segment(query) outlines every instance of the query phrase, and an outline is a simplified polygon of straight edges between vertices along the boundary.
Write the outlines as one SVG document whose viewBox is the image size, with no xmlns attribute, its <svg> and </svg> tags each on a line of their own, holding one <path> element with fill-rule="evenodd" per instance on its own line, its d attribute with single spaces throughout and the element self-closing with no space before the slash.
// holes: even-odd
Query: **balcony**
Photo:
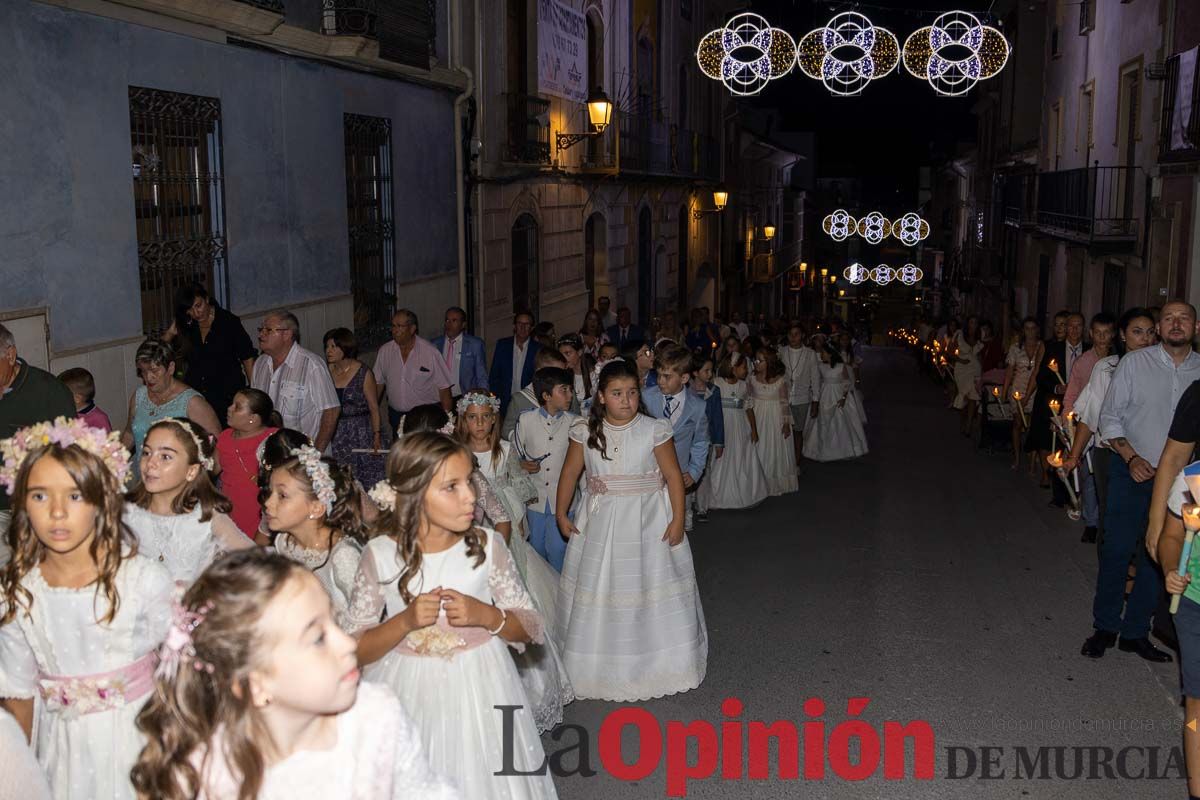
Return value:
<svg viewBox="0 0 1200 800">
<path fill-rule="evenodd" d="M 720 179 L 720 146 L 715 138 L 698 132 L 654 119 L 650 114 L 625 113 L 620 115 L 618 122 L 620 171 L 628 173 L 638 173 L 650 176 L 688 178 L 716 181 Z"/>
<path fill-rule="evenodd" d="M 1053 236 L 1092 245 L 1126 246 L 1137 242 L 1139 220 L 1137 210 L 1143 189 L 1137 167 L 1096 166 L 1037 174 L 1036 226 L 1039 230 Z"/>
<path fill-rule="evenodd" d="M 375 37 L 377 33 L 378 5 L 376 0 L 324 0 L 323 7 L 321 31 L 327 35 L 342 35 Z"/>
<path fill-rule="evenodd" d="M 522 94 L 507 93 L 505 97 L 507 112 L 507 137 L 504 156 L 504 160 L 515 163 L 549 165 L 551 160 L 549 115 L 550 101 L 538 97 Z"/>
<path fill-rule="evenodd" d="M 1021 228 L 1033 225 L 1035 216 L 1033 212 L 1036 195 L 1036 176 L 1031 174 L 1010 174 L 1003 177 L 999 184 L 998 193 L 1003 216 L 1003 223 L 1008 226 Z"/>
<path fill-rule="evenodd" d="M 1165 62 L 1166 74 L 1163 83 L 1163 102 L 1160 120 L 1159 145 L 1159 162 L 1164 163 L 1200 160 L 1200 113 L 1197 108 L 1200 103 L 1200 81 L 1193 81 L 1189 97 L 1179 97 L 1180 80 L 1180 56 L 1175 54 Z"/>
</svg>

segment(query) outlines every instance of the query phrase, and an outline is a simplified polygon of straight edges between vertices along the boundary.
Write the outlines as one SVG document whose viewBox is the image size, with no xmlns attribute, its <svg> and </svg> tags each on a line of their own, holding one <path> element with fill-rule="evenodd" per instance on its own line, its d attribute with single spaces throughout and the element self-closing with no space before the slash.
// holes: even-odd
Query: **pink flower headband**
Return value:
<svg viewBox="0 0 1200 800">
<path fill-rule="evenodd" d="M 42 422 L 19 430 L 10 438 L 0 441 L 0 482 L 11 496 L 15 486 L 17 475 L 31 453 L 52 444 L 65 448 L 74 446 L 99 458 L 120 484 L 124 485 L 130 469 L 130 454 L 120 442 L 120 432 L 106 432 L 89 426 L 80 418 L 59 417 L 52 422 Z"/>
<path fill-rule="evenodd" d="M 195 648 L 192 633 L 204 620 L 214 607 L 210 600 L 195 610 L 186 609 L 180 602 L 173 601 L 173 614 L 172 623 L 163 642 L 158 651 L 159 661 L 154 677 L 175 680 L 181 665 L 189 664 L 197 671 L 203 671 L 211 675 L 214 671 L 213 665 L 200 659 Z"/>
</svg>

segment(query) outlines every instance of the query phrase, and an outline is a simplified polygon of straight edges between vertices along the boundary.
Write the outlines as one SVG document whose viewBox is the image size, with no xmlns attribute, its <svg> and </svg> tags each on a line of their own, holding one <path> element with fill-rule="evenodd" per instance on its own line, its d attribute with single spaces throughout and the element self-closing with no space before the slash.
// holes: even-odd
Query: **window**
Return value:
<svg viewBox="0 0 1200 800">
<path fill-rule="evenodd" d="M 1079 35 L 1085 35 L 1091 32 L 1095 27 L 1096 23 L 1095 18 L 1097 5 L 1096 0 L 1079 0 Z"/>
<path fill-rule="evenodd" d="M 1061 144 L 1062 114 L 1061 101 L 1056 101 L 1051 106 L 1047 122 L 1047 135 L 1044 148 L 1047 170 L 1057 170 L 1061 155 Z"/>
<path fill-rule="evenodd" d="M 1076 150 L 1083 150 L 1089 153 L 1094 146 L 1094 80 L 1081 87 L 1080 94 L 1078 130 L 1076 140 Z"/>
<path fill-rule="evenodd" d="M 226 230 L 224 216 L 221 111 L 219 99 L 130 86 L 129 91 L 133 184 L 143 333 L 157 335 L 172 324 L 175 295 L 179 288 L 197 282 L 203 284 L 218 301 L 228 306 Z"/>
<path fill-rule="evenodd" d="M 355 334 L 361 348 L 374 347 L 390 338 L 390 323 L 396 302 L 391 150 L 391 124 L 390 119 L 344 113 L 344 141 L 346 165 L 346 192 L 348 213 L 350 272 Z"/>
<path fill-rule="evenodd" d="M 536 219 L 527 212 L 517 218 L 511 230 L 511 266 L 512 306 L 514 314 L 525 311 L 533 314 L 537 317 L 539 310 L 539 268 L 538 225 Z"/>
</svg>

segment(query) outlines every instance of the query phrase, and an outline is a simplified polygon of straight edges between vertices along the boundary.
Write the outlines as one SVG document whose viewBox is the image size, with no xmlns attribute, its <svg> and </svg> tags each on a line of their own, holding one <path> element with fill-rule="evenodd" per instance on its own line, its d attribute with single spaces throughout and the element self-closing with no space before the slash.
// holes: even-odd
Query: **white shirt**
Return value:
<svg viewBox="0 0 1200 800">
<path fill-rule="evenodd" d="M 1064 342 L 1066 364 L 1064 366 L 1065 370 L 1063 374 L 1064 379 L 1069 380 L 1075 361 L 1082 355 L 1083 349 L 1083 343 L 1082 341 L 1076 345 L 1072 345 L 1068 342 Z"/>
<path fill-rule="evenodd" d="M 524 344 L 519 344 L 514 336 L 513 343 L 513 350 L 511 394 L 517 394 L 523 388 L 522 377 L 523 369 L 528 350 L 529 340 L 527 339 Z"/>
<path fill-rule="evenodd" d="M 741 341 L 745 339 L 749 336 L 749 326 L 744 322 L 732 323 L 731 327 Z"/>
<path fill-rule="evenodd" d="M 1088 447 L 1108 447 L 1101 443 L 1096 432 L 1099 427 L 1099 418 L 1104 398 L 1111 383 L 1112 376 L 1120 357 L 1114 354 L 1097 361 L 1092 370 L 1088 381 L 1076 400 L 1073 410 L 1083 424 L 1094 432 Z"/>
<path fill-rule="evenodd" d="M 611 310 L 605 314 L 602 319 L 602 324 L 605 329 L 615 326 L 617 323 L 617 314 Z"/>
<path fill-rule="evenodd" d="M 463 335 L 461 332 L 457 337 L 452 338 L 446 337 L 441 350 L 444 359 L 452 342 L 455 349 L 453 358 L 447 365 L 451 375 L 453 382 L 451 386 L 451 394 L 456 397 L 462 394 L 463 390 L 458 381 L 460 380 L 460 367 L 462 354 L 463 340 Z"/>
<path fill-rule="evenodd" d="M 1128 354 L 1118 362 L 1100 414 L 1100 435 L 1102 441 L 1109 442 L 1117 438 L 1125 438 L 1138 455 L 1156 468 L 1167 438 L 1176 406 L 1182 394 L 1195 380 L 1200 379 L 1200 355 L 1190 350 L 1182 365 L 1177 366 L 1160 343 Z"/>
<path fill-rule="evenodd" d="M 673 395 L 663 395 L 663 411 L 665 419 L 665 411 L 669 403 L 671 411 L 670 421 L 674 424 L 674 422 L 682 408 L 685 402 L 685 396 L 686 388 Z"/>
<path fill-rule="evenodd" d="M 779 356 L 785 367 L 789 386 L 789 405 L 804 405 L 819 399 L 821 382 L 819 365 L 820 361 L 815 351 L 808 347 L 793 348 L 789 345 L 780 349 Z"/>
<path fill-rule="evenodd" d="M 330 408 L 341 408 L 335 388 L 324 360 L 297 344 L 293 344 L 282 364 L 276 369 L 271 355 L 263 354 L 256 360 L 252 374 L 252 387 L 268 393 L 287 428 L 298 430 L 314 441 L 320 428 L 321 413 Z"/>
</svg>

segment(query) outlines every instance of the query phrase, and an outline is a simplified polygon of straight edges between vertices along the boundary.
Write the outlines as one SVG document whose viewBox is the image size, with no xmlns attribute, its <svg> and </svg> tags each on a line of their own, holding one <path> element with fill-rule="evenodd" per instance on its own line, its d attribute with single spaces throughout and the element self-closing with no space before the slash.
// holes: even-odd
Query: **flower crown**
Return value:
<svg viewBox="0 0 1200 800">
<path fill-rule="evenodd" d="M 592 387 L 592 392 L 593 398 L 599 391 L 599 378 L 600 374 L 605 367 L 614 362 L 620 360 L 620 358 L 614 358 L 610 359 L 597 361 L 593 369 L 590 378 L 590 382 Z"/>
<path fill-rule="evenodd" d="M 18 472 L 30 454 L 34 451 L 52 444 L 65 448 L 74 446 L 99 458 L 120 484 L 124 485 L 130 469 L 130 454 L 120 442 L 120 434 L 116 431 L 108 432 L 88 426 L 83 419 L 59 417 L 52 422 L 43 422 L 18 430 L 11 438 L 0 440 L 0 482 L 11 496 L 15 486 Z"/>
<path fill-rule="evenodd" d="M 334 504 L 336 500 L 336 486 L 331 474 L 328 464 L 322 461 L 322 456 L 320 452 L 310 445 L 304 445 L 290 451 L 291 455 L 296 457 L 304 469 L 312 485 L 313 491 L 325 507 L 327 516 L 332 514 Z"/>
<path fill-rule="evenodd" d="M 196 448 L 199 461 L 198 462 L 205 470 L 210 472 L 216 467 L 212 457 L 205 455 L 202 436 L 197 433 L 193 423 L 188 418 L 173 418 L 156 424 L 172 423 L 183 429 L 191 438 Z M 203 436 L 207 439 L 210 435 L 205 431 Z"/>
<path fill-rule="evenodd" d="M 475 392 L 468 392 L 461 397 L 457 403 L 456 408 L 459 415 L 464 414 L 468 407 L 472 405 L 490 405 L 494 412 L 499 413 L 500 407 L 500 399 L 491 393 Z"/>
<path fill-rule="evenodd" d="M 159 661 L 155 671 L 155 677 L 171 680 L 175 678 L 181 665 L 189 663 L 198 671 L 204 671 L 211 675 L 214 671 L 213 665 L 200 659 L 195 648 L 192 633 L 204 620 L 207 615 L 214 607 L 210 600 L 195 610 L 186 609 L 180 602 L 173 601 L 172 623 L 158 652 Z"/>
<path fill-rule="evenodd" d="M 393 511 L 396 506 L 397 492 L 385 478 L 378 482 L 368 491 L 368 495 L 380 510 Z"/>
<path fill-rule="evenodd" d="M 440 428 L 435 432 L 449 436 L 453 435 L 455 431 L 456 421 L 454 414 L 447 412 L 448 421 Z M 402 415 L 398 424 L 399 431 L 398 436 L 404 435 L 405 431 L 405 415 Z"/>
</svg>

